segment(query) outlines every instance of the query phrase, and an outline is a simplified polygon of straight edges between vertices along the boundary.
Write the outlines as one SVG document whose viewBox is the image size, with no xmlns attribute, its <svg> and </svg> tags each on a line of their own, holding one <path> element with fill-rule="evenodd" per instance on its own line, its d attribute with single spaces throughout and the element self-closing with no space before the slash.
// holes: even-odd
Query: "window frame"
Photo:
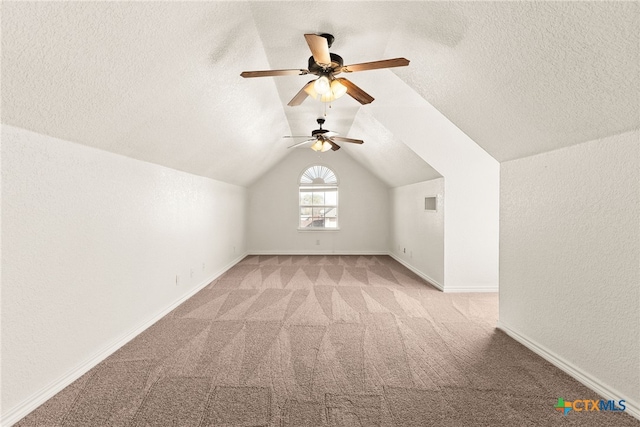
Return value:
<svg viewBox="0 0 640 427">
<path fill-rule="evenodd" d="M 297 210 L 298 231 L 307 232 L 320 231 L 318 232 L 339 231 L 339 180 L 334 170 L 328 166 L 323 164 L 315 163 L 304 168 L 298 178 L 298 212 Z M 326 210 L 335 209 L 336 227 L 316 226 L 303 226 L 303 209 L 311 209 L 309 215 L 313 225 L 314 217 L 314 209 L 323 209 L 323 219 L 331 217 L 326 217 Z M 319 168 L 326 169 L 335 178 L 335 182 L 325 183 L 302 182 L 305 175 L 309 170 L 315 168 Z M 322 203 L 313 203 L 314 192 L 324 193 Z M 304 192 L 312 194 L 312 199 L 310 204 L 304 204 L 302 196 Z M 326 193 L 335 193 L 335 204 L 330 203 L 326 203 Z M 307 175 L 306 179 L 309 179 Z"/>
</svg>

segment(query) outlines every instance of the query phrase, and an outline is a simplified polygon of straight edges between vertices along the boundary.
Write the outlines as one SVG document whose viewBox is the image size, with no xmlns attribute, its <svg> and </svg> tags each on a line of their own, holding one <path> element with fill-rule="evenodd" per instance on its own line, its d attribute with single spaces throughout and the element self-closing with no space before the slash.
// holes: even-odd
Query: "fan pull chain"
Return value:
<svg viewBox="0 0 640 427">
<path fill-rule="evenodd" d="M 332 103 L 330 102 L 326 102 L 328 103 L 323 103 L 324 105 L 324 111 L 323 116 L 326 117 L 328 116 L 327 108 L 327 104 L 329 109 L 333 108 L 332 107 Z"/>
</svg>

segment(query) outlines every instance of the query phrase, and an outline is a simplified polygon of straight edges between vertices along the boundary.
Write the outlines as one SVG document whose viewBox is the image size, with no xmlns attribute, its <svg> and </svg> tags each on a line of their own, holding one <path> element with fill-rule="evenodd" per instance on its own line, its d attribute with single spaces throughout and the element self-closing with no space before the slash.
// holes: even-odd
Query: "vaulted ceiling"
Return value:
<svg viewBox="0 0 640 427">
<path fill-rule="evenodd" d="M 437 172 L 367 113 L 367 107 L 346 96 L 328 105 L 308 99 L 299 107 L 287 107 L 287 103 L 308 80 L 310 76 L 241 79 L 240 71 L 306 67 L 310 53 L 302 34 L 325 31 L 336 36 L 331 51 L 340 54 L 347 64 L 397 57 L 411 59 L 408 67 L 352 73 L 348 78 L 372 95 L 377 103 L 401 104 L 404 100 L 395 96 L 390 81 L 406 85 L 443 114 L 499 162 L 555 149 L 640 127 L 640 3 L 631 2 L 2 2 L 2 123 L 15 126 L 211 178 L 247 186 L 291 152 L 283 135 L 308 135 L 316 126 L 315 118 L 326 115 L 326 127 L 347 136 L 366 140 L 364 146 L 343 146 L 344 150 L 392 187 L 440 176 Z"/>
</svg>

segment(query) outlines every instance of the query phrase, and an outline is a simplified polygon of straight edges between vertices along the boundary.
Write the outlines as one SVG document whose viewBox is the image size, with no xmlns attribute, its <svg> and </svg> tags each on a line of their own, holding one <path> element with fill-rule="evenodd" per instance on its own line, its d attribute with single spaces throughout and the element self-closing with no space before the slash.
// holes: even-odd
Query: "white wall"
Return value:
<svg viewBox="0 0 640 427">
<path fill-rule="evenodd" d="M 249 188 L 248 217 L 247 233 L 249 253 L 277 253 L 281 254 L 312 253 L 335 253 L 346 254 L 388 253 L 389 205 L 389 198 L 387 186 L 361 166 L 342 150 L 317 153 L 309 148 L 292 149 L 290 154 Z M 300 174 L 308 167 L 316 164 L 324 165 L 333 170 L 339 181 L 338 218 L 340 231 L 298 231 L 298 186 Z"/>
<path fill-rule="evenodd" d="M 246 189 L 8 126 L 2 126 L 2 423 L 27 411 L 40 399 L 35 393 L 50 393 L 106 354 L 184 297 L 189 295 L 233 264 L 245 251 Z M 176 286 L 176 275 L 180 275 L 180 283 Z"/>
<path fill-rule="evenodd" d="M 444 203 L 445 219 L 444 291 L 498 291 L 500 164 L 458 128 L 453 123 L 390 71 L 386 72 L 384 85 L 377 87 L 377 99 L 384 100 L 378 104 L 374 103 L 361 108 L 360 114 L 370 114 L 443 176 L 445 180 L 445 194 Z"/>
<path fill-rule="evenodd" d="M 634 403 L 636 416 L 640 416 L 640 254 L 640 133 L 635 131 L 529 157 L 501 163 L 500 275 L 500 327 L 573 373 L 578 378 L 605 394 Z"/>
<path fill-rule="evenodd" d="M 390 252 L 392 256 L 412 269 L 438 288 L 443 289 L 444 277 L 444 178 L 431 180 L 390 189 L 391 220 L 390 241 Z M 436 211 L 425 211 L 425 197 L 437 197 Z"/>
</svg>

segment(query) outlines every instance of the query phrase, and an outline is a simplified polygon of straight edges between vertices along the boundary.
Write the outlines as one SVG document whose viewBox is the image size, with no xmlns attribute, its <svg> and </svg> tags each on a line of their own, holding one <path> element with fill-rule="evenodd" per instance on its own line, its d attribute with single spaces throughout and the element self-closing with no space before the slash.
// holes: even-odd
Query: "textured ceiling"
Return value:
<svg viewBox="0 0 640 427">
<path fill-rule="evenodd" d="M 271 149 L 289 129 L 275 86 L 268 82 L 259 89 L 238 76 L 242 69 L 269 67 L 248 3 L 92 2 L 50 2 L 12 3 L 2 2 L 2 118 L 5 123 L 231 183 L 246 185 L 274 165 L 287 152 Z"/>
<path fill-rule="evenodd" d="M 240 79 L 240 71 L 279 68 L 305 68 L 309 52 L 302 34 L 309 32 L 331 32 L 336 38 L 331 51 L 340 54 L 348 64 L 402 56 L 411 60 L 409 67 L 353 73 L 348 78 L 378 99 L 374 103 L 389 102 L 380 86 L 392 72 L 441 112 L 500 162 L 640 127 L 639 2 L 87 2 L 2 2 L 2 122 L 227 182 L 248 185 L 288 154 L 286 134 L 306 135 L 316 128 L 315 118 L 326 115 L 328 129 L 366 141 L 363 146 L 343 146 L 350 155 L 392 187 L 440 175 L 366 113 L 368 109 L 347 96 L 327 106 L 308 99 L 299 108 L 285 105 L 310 78 L 306 76 Z"/>
<path fill-rule="evenodd" d="M 583 2 L 555 2 L 537 1 L 533 2 L 482 2 L 437 4 L 448 11 L 441 18 L 452 22 L 458 33 L 449 37 L 450 43 L 437 44 L 419 36 L 412 37 L 401 29 L 389 40 L 388 50 L 402 49 L 412 61 L 410 69 L 398 69 L 396 74 L 446 116 L 498 161 L 505 161 L 639 128 L 640 120 L 640 3 L 607 1 Z M 405 9 L 417 23 L 421 16 L 430 15 L 428 4 L 410 3 Z"/>
</svg>

